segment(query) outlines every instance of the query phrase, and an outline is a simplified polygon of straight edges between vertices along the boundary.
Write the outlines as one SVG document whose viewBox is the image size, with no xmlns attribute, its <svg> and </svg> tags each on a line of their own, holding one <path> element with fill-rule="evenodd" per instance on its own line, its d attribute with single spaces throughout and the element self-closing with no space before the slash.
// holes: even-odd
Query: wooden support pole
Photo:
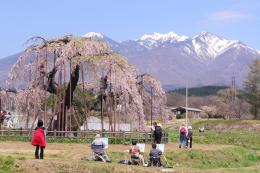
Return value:
<svg viewBox="0 0 260 173">
<path fill-rule="evenodd" d="M 86 95 L 85 87 L 84 72 L 84 68 L 83 64 L 81 64 L 81 68 L 82 78 L 83 87 L 83 91 L 84 95 L 83 93 L 84 99 L 84 111 L 85 119 L 84 126 L 84 130 L 88 130 L 88 125 L 87 122 L 88 124 L 87 117 L 88 119 L 87 112 L 87 104 L 86 97 L 85 93 Z"/>
<path fill-rule="evenodd" d="M 27 92 L 26 99 L 26 103 L 27 107 L 26 110 L 27 114 L 26 119 L 26 126 L 25 124 L 26 128 L 27 129 L 28 129 L 29 119 L 29 115 L 30 117 L 29 112 L 29 101 L 28 94 Z"/>
<path fill-rule="evenodd" d="M 142 108 L 143 106 L 143 75 L 141 75 L 141 85 L 140 92 L 142 103 Z M 138 114 L 139 122 L 138 120 L 139 126 L 139 132 L 141 129 L 141 116 L 142 115 Z"/>
<path fill-rule="evenodd" d="M 153 121 L 153 87 L 151 87 L 151 92 L 150 90 L 151 94 L 151 101 L 150 99 L 151 103 L 151 127 L 153 124 L 152 125 Z"/>
<path fill-rule="evenodd" d="M 28 130 L 28 126 L 30 117 L 29 118 L 30 114 L 29 115 L 30 106 L 29 101 L 28 92 L 26 96 L 27 108 L 27 112 L 26 123 L 26 127 Z M 29 85 L 31 83 L 32 77 L 32 69 L 30 64 L 29 73 Z"/>
<path fill-rule="evenodd" d="M 63 97 L 62 112 L 62 131 L 67 131 L 67 123 L 66 119 L 67 121 L 66 110 L 65 102 L 66 92 L 66 64 L 64 60 L 63 65 L 63 95 L 64 93 Z"/>
<path fill-rule="evenodd" d="M 121 110 L 120 106 L 116 112 L 117 112 L 117 122 L 118 126 L 117 130 L 120 131 L 120 108 Z M 117 96 L 116 98 L 116 108 L 117 110 Z M 118 105 L 120 105 L 119 100 L 118 102 L 119 104 Z"/>
<path fill-rule="evenodd" d="M 48 83 L 47 85 L 47 80 L 45 83 L 45 76 L 47 79 L 47 72 L 48 68 L 47 70 L 48 66 L 47 68 L 48 64 L 48 57 L 47 53 L 48 54 L 47 48 L 46 46 L 45 53 L 45 60 L 44 75 L 43 79 L 44 89 L 44 126 L 48 125 L 47 124 L 47 91 L 46 91 Z"/>
<path fill-rule="evenodd" d="M 0 95 L 0 111 L 3 111 L 2 110 L 2 104 L 1 93 Z M 1 129 L 2 123 L 0 121 L 0 131 Z M 0 113 L 1 113 L 2 112 L 0 112 Z"/>
<path fill-rule="evenodd" d="M 53 130 L 55 118 L 56 112 L 56 102 L 54 94 L 53 93 L 52 107 L 52 116 L 51 129 Z M 53 67 L 53 70 L 55 68 L 56 60 L 56 51 L 54 51 Z"/>
<path fill-rule="evenodd" d="M 34 95 L 34 119 L 36 119 L 36 115 L 37 103 L 36 91 L 35 89 L 33 93 Z M 38 76 L 38 70 L 39 72 L 38 67 L 38 58 L 39 60 L 38 56 L 38 52 L 36 52 L 36 63 L 35 76 L 35 80 L 37 80 Z M 31 128 L 32 129 L 34 124 L 33 123 Z"/>
<path fill-rule="evenodd" d="M 115 101 L 114 97 L 115 98 L 113 94 L 111 100 L 112 107 L 111 111 L 113 112 L 113 116 L 114 120 L 113 118 L 114 122 L 114 131 L 116 131 L 116 112 L 115 108 L 116 110 L 115 105 L 116 105 Z M 114 106 L 113 104 L 114 101 Z"/>
<path fill-rule="evenodd" d="M 103 136 L 104 125 L 103 124 L 103 92 L 102 90 L 101 97 L 101 136 Z"/>
<path fill-rule="evenodd" d="M 58 84 L 59 88 L 57 95 L 58 98 L 57 102 L 58 100 L 57 106 L 58 104 L 58 113 L 57 117 L 58 115 L 57 119 L 58 123 L 58 129 L 56 130 L 61 131 L 62 127 L 63 127 L 62 124 L 62 114 L 63 116 L 62 111 L 63 113 L 62 109 L 63 110 L 62 104 L 63 106 L 62 101 L 62 90 L 63 92 L 62 87 L 62 69 L 60 69 L 59 72 Z M 60 133 L 58 133 L 58 136 L 60 136 Z"/>
<path fill-rule="evenodd" d="M 72 114 L 77 125 L 79 130 L 80 130 L 80 125 L 76 116 L 74 112 L 75 111 L 73 107 L 73 113 Z M 72 108 L 71 107 L 71 109 L 72 109 Z M 74 131 L 74 130 L 73 129 L 73 131 Z"/>
<path fill-rule="evenodd" d="M 70 125 L 69 128 L 70 126 L 69 130 L 71 131 L 72 121 L 72 75 L 71 77 L 72 73 L 72 67 L 71 58 L 70 61 L 70 87 L 69 85 L 70 89 L 70 112 L 69 121 Z"/>
</svg>

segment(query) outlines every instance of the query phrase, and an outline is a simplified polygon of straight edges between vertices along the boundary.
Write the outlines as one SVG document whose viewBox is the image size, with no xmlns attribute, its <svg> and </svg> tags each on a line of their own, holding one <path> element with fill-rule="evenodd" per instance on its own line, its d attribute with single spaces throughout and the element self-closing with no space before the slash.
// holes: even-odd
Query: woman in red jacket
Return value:
<svg viewBox="0 0 260 173">
<path fill-rule="evenodd" d="M 35 131 L 31 144 L 34 146 L 36 146 L 35 155 L 35 159 L 43 159 L 44 151 L 45 146 L 46 146 L 44 130 L 46 129 L 43 126 L 43 122 L 42 120 L 38 120 L 37 126 L 35 130 Z M 39 148 L 40 150 L 40 158 L 39 155 Z"/>
</svg>

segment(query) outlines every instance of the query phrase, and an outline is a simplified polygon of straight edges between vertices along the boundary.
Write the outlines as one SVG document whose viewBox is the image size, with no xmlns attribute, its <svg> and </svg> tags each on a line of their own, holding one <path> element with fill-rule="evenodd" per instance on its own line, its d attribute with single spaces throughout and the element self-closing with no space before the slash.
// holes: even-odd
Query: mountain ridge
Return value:
<svg viewBox="0 0 260 173">
<path fill-rule="evenodd" d="M 93 39 L 103 40 L 107 42 L 114 51 L 118 52 L 127 57 L 130 63 L 135 65 L 140 69 L 140 73 L 150 73 L 160 80 L 163 85 L 185 86 L 187 85 L 191 86 L 216 85 L 230 85 L 232 76 L 236 77 L 237 86 L 241 88 L 248 72 L 248 65 L 255 59 L 260 57 L 260 51 L 250 47 L 238 40 L 229 40 L 209 32 L 202 32 L 192 37 L 188 37 L 184 35 L 179 35 L 173 32 L 163 34 L 157 33 L 145 34 L 139 38 L 134 40 L 129 40 L 118 42 L 101 33 L 89 32 L 82 36 L 85 37 L 90 37 Z M 2 85 L 3 79 L 7 77 L 7 72 L 2 72 L 4 73 L 0 79 L 0 86 Z M 12 64 L 16 62 L 8 62 Z M 9 61 L 1 59 L 3 61 Z"/>
</svg>

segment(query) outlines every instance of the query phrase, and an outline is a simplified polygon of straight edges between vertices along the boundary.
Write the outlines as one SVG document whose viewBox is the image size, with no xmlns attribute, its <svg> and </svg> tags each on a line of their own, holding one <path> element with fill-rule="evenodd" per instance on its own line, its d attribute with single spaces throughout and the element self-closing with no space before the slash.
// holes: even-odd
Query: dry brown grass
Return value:
<svg viewBox="0 0 260 173">
<path fill-rule="evenodd" d="M 118 158 L 124 159 L 128 159 L 126 154 L 119 153 L 119 157 L 113 158 L 113 163 L 105 163 L 81 160 L 81 158 L 87 155 L 91 155 L 89 144 L 64 144 L 56 143 L 48 144 L 45 151 L 45 156 L 44 160 L 34 160 L 34 147 L 30 143 L 22 142 L 1 142 L 0 149 L 0 156 L 11 156 L 17 159 L 16 160 L 14 168 L 14 172 L 21 173 L 45 173 L 43 172 L 50 173 L 109 173 L 107 172 L 116 173 L 144 173 L 155 172 L 153 173 L 162 172 L 185 172 L 183 173 L 192 172 L 236 172 L 236 170 L 219 170 L 215 169 L 207 170 L 202 170 L 190 169 L 181 167 L 177 167 L 172 169 L 150 168 L 138 166 L 133 166 L 117 164 Z M 206 151 L 222 149 L 222 148 L 229 147 L 228 145 L 204 145 L 195 145 L 193 150 L 202 150 Z M 107 152 L 111 154 L 121 151 L 127 150 L 130 146 L 122 145 L 110 145 Z M 178 144 L 174 143 L 166 144 L 166 153 L 177 149 Z M 146 152 L 150 150 L 150 145 L 147 146 Z M 248 170 L 252 168 L 244 168 Z"/>
</svg>

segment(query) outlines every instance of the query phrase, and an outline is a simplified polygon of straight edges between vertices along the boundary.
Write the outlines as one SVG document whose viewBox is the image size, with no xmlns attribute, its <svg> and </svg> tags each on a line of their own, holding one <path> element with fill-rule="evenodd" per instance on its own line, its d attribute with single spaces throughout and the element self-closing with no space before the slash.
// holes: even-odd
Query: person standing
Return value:
<svg viewBox="0 0 260 173">
<path fill-rule="evenodd" d="M 184 147 L 186 147 L 186 141 L 187 129 L 184 122 L 183 124 L 182 122 L 182 124 L 179 129 L 180 139 L 180 141 L 179 148 Z"/>
<path fill-rule="evenodd" d="M 35 152 L 35 159 L 43 159 L 44 155 L 44 150 L 46 146 L 45 137 L 45 128 L 43 126 L 43 122 L 42 120 L 38 120 L 37 126 L 35 130 L 35 131 L 31 144 L 36 147 Z M 40 151 L 40 156 L 39 153 L 39 149 Z"/>
<path fill-rule="evenodd" d="M 154 122 L 153 124 L 154 128 L 153 135 L 154 143 L 156 144 L 160 144 L 161 142 L 162 137 L 163 133 L 162 135 L 162 128 L 156 123 L 158 122 Z"/>
<path fill-rule="evenodd" d="M 192 126 L 188 126 L 188 130 L 186 143 L 186 147 L 189 147 L 192 148 Z M 188 146 L 188 145 L 189 145 L 190 146 Z"/>
</svg>

